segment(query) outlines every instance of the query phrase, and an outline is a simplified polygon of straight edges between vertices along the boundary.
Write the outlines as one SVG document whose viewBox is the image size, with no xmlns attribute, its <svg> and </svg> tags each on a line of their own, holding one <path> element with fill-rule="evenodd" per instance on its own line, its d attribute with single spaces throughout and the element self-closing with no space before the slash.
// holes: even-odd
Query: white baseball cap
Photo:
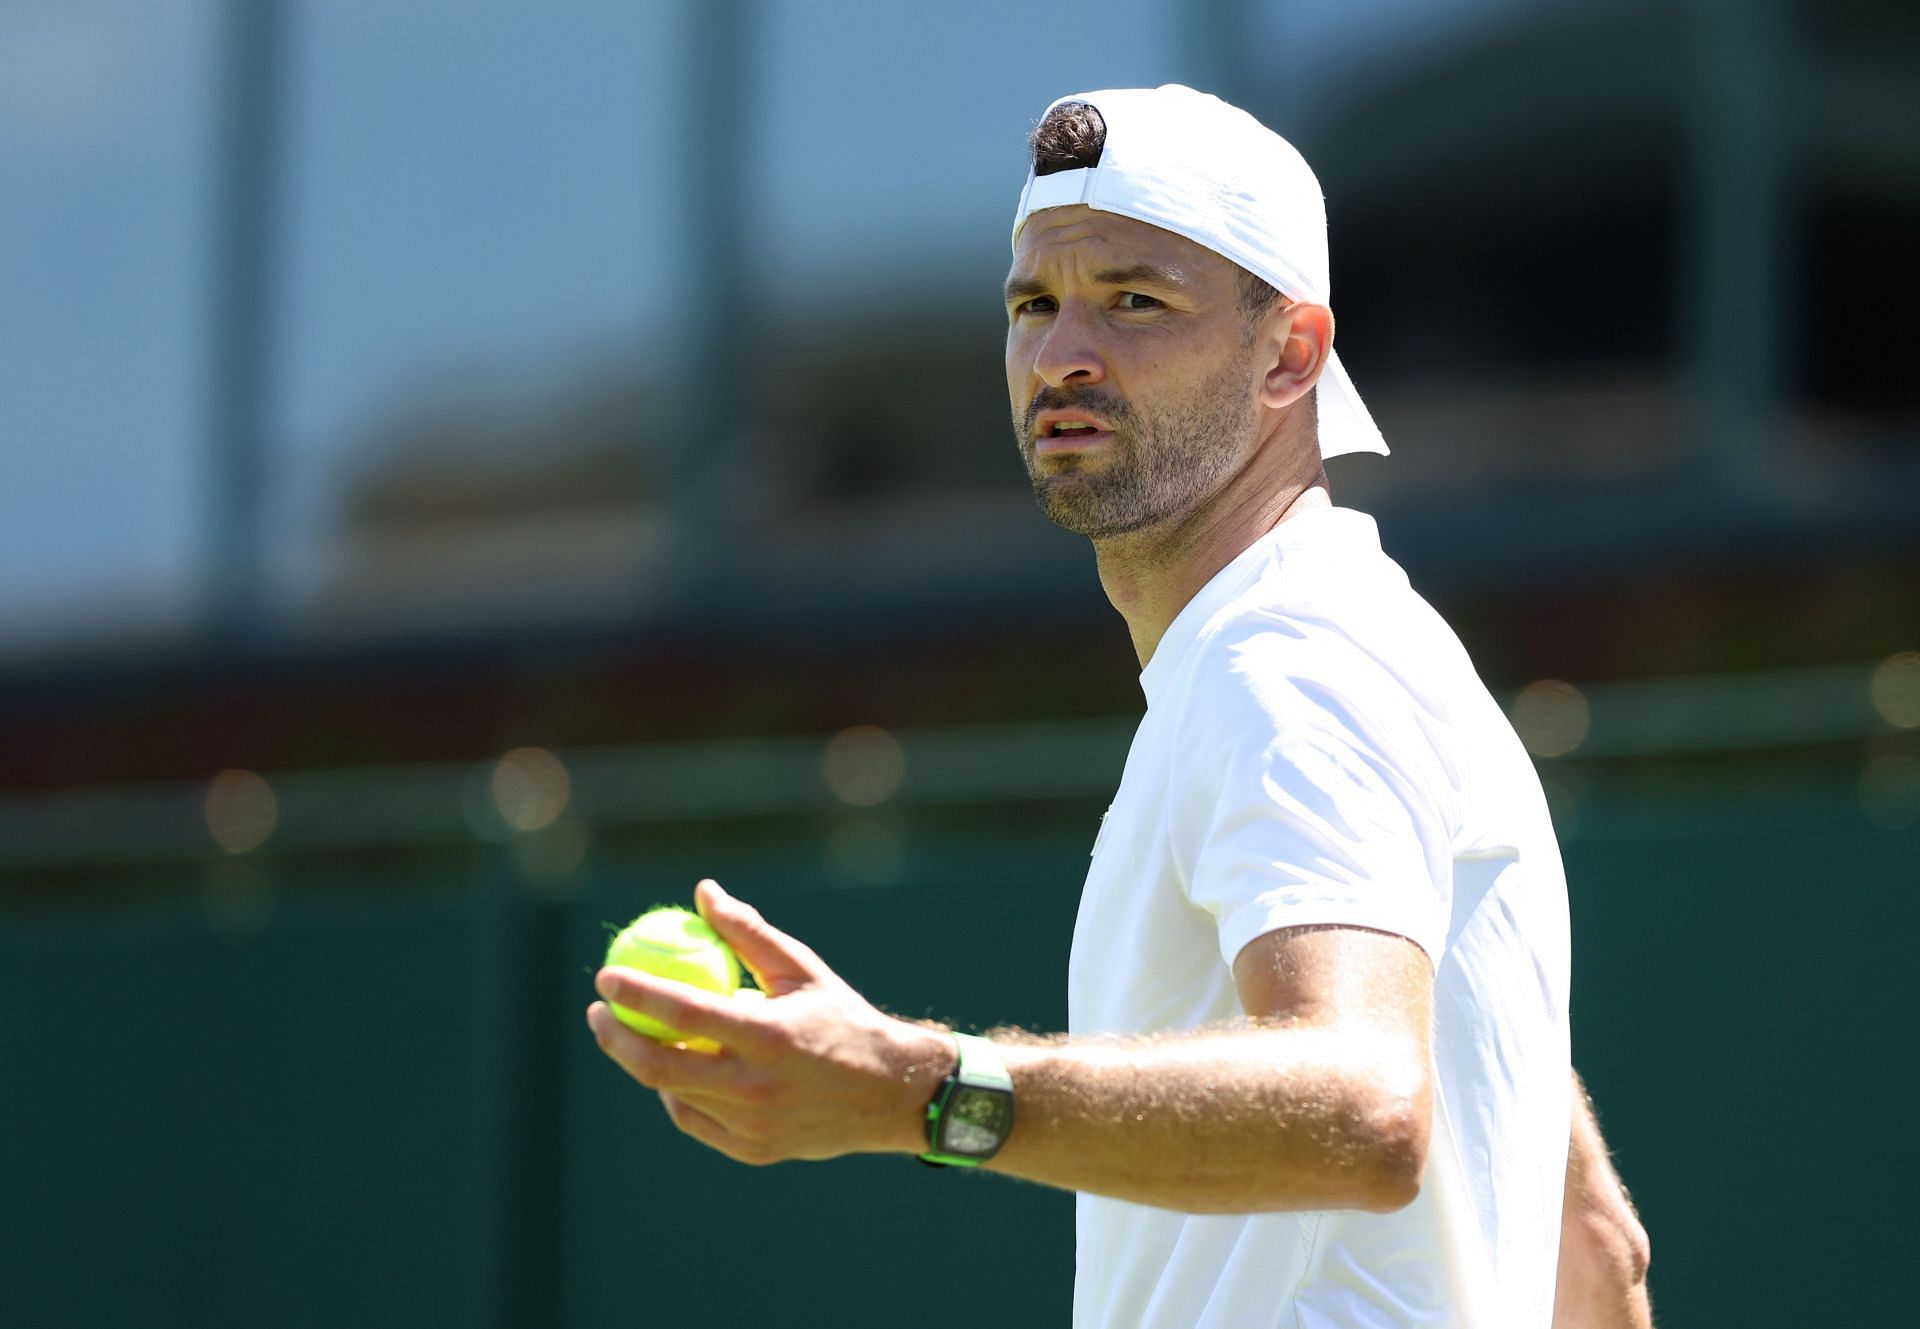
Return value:
<svg viewBox="0 0 1920 1329">
<path fill-rule="evenodd" d="M 1188 238 L 1261 277 L 1290 298 L 1328 305 L 1330 286 L 1325 208 L 1318 180 L 1298 150 L 1247 113 L 1215 97 L 1171 83 L 1157 88 L 1096 91 L 1060 98 L 1047 108 L 1080 101 L 1096 108 L 1106 125 L 1105 145 L 1097 166 L 1027 177 L 1013 225 L 1014 245 L 1028 216 L 1043 209 L 1077 204 L 1133 218 Z M 1323 458 L 1357 452 L 1388 453 L 1386 443 L 1336 353 L 1331 353 L 1319 383 L 1318 435 Z"/>
</svg>

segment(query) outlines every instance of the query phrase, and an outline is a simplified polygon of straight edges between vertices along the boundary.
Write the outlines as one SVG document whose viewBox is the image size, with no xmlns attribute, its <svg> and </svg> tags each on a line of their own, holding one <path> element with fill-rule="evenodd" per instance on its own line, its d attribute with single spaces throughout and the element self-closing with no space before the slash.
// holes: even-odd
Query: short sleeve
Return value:
<svg viewBox="0 0 1920 1329">
<path fill-rule="evenodd" d="M 1430 750 L 1409 696 L 1358 652 L 1316 649 L 1293 633 L 1254 630 L 1210 640 L 1199 657 L 1175 751 L 1169 829 L 1187 896 L 1215 919 L 1221 956 L 1230 966 L 1247 943 L 1272 930 L 1303 925 L 1356 925 L 1408 937 L 1438 965 L 1451 917 L 1451 836 L 1445 791 L 1435 788 Z"/>
</svg>

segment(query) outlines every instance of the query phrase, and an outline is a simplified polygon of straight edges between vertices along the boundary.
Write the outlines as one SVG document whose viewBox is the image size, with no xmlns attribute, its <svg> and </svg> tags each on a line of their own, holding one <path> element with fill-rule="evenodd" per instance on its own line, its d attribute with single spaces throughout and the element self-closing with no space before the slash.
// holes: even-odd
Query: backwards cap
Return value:
<svg viewBox="0 0 1920 1329">
<path fill-rule="evenodd" d="M 1106 124 L 1105 144 L 1098 165 L 1037 176 L 1030 169 L 1013 225 L 1014 245 L 1027 218 L 1039 210 L 1076 204 L 1134 218 L 1185 237 L 1245 268 L 1295 300 L 1328 305 L 1330 288 L 1325 210 L 1319 182 L 1297 149 L 1246 113 L 1208 94 L 1171 83 L 1158 88 L 1096 91 L 1060 98 L 1047 109 L 1078 101 L 1095 107 Z M 1361 451 L 1387 454 L 1387 445 L 1335 352 L 1330 355 L 1320 382 L 1317 429 L 1323 458 Z"/>
</svg>

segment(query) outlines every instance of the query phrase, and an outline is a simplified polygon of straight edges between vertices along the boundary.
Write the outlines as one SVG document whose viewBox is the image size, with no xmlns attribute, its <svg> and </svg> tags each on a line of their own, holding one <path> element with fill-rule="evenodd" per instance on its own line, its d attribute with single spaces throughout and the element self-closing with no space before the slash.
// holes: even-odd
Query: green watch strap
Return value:
<svg viewBox="0 0 1920 1329">
<path fill-rule="evenodd" d="M 938 1150 L 942 1118 L 957 1089 L 968 1087 L 1006 1095 L 1009 1132 L 1011 1128 L 1012 1079 L 996 1046 L 990 1040 L 954 1031 L 957 1065 L 928 1104 L 926 1125 L 929 1151 L 919 1156 L 921 1161 L 938 1166 L 977 1166 L 998 1149 L 979 1156 L 944 1153 Z"/>
</svg>

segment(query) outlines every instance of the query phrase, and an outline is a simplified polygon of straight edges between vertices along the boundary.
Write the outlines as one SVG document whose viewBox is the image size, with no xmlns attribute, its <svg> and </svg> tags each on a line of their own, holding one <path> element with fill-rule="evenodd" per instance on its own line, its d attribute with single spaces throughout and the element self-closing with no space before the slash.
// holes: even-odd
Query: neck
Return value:
<svg viewBox="0 0 1920 1329">
<path fill-rule="evenodd" d="M 1126 621 L 1141 668 L 1145 667 L 1174 618 L 1222 567 L 1279 524 L 1309 510 L 1332 506 L 1327 483 L 1315 451 L 1309 473 L 1296 474 L 1276 484 L 1273 476 L 1244 471 L 1218 495 L 1190 513 L 1150 527 L 1094 541 L 1100 580 L 1109 600 Z"/>
</svg>

